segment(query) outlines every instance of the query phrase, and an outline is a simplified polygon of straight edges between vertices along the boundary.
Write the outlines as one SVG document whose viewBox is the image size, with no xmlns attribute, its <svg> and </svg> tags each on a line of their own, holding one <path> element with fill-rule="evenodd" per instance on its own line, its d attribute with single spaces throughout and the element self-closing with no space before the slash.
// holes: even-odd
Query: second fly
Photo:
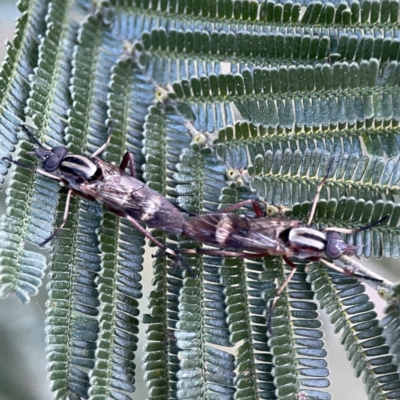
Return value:
<svg viewBox="0 0 400 400">
<path fill-rule="evenodd" d="M 56 236 L 66 223 L 68 215 L 68 210 L 72 193 L 73 193 L 92 201 L 96 200 L 108 207 L 112 212 L 128 220 L 147 238 L 170 255 L 177 256 L 175 252 L 160 242 L 155 238 L 140 225 L 140 222 L 151 228 L 160 229 L 167 233 L 174 234 L 181 233 L 184 217 L 169 201 L 160 194 L 147 186 L 142 182 L 136 179 L 132 154 L 127 152 L 124 156 L 119 167 L 113 165 L 97 157 L 107 148 L 113 128 L 109 128 L 108 141 L 90 156 L 85 156 L 69 153 L 64 145 L 52 148 L 46 148 L 22 125 L 23 129 L 37 146 L 33 153 L 42 163 L 42 169 L 37 168 L 36 172 L 51 179 L 58 180 L 68 188 L 68 192 L 65 211 L 61 225 L 40 245 L 43 246 Z M 128 165 L 131 175 L 124 172 Z M 15 161 L 7 159 L 15 164 L 25 166 Z"/>
</svg>

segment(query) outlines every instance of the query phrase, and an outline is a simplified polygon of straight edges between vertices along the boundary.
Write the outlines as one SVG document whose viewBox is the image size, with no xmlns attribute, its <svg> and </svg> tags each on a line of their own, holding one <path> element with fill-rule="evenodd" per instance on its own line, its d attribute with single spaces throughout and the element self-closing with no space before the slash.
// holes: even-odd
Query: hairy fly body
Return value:
<svg viewBox="0 0 400 400">
<path fill-rule="evenodd" d="M 282 292 L 294 275 L 297 269 L 291 258 L 303 259 L 309 261 L 319 261 L 331 268 L 343 273 L 383 282 L 381 278 L 372 273 L 368 273 L 369 276 L 362 276 L 353 273 L 344 266 L 352 264 L 357 270 L 360 265 L 348 257 L 356 254 L 358 246 L 349 245 L 342 238 L 342 233 L 355 233 L 369 228 L 383 221 L 386 217 L 368 226 L 355 230 L 337 228 L 315 229 L 310 226 L 315 212 L 321 189 L 327 178 L 327 174 L 318 187 L 314 199 L 307 224 L 300 221 L 277 217 L 265 217 L 256 203 L 252 202 L 257 216 L 251 217 L 229 213 L 251 201 L 245 201 L 219 212 L 190 217 L 182 226 L 183 233 L 190 238 L 219 249 L 205 249 L 189 250 L 184 252 L 233 257 L 253 258 L 267 256 L 282 256 L 285 261 L 293 269 L 278 289 L 271 306 L 270 319 L 276 302 Z M 333 260 L 336 264 L 329 261 Z"/>
<path fill-rule="evenodd" d="M 279 217 L 265 217 L 256 202 L 250 200 L 245 201 L 218 212 L 189 218 L 183 225 L 182 229 L 184 234 L 205 244 L 223 249 L 222 251 L 203 249 L 197 251 L 206 254 L 218 254 L 229 256 L 253 258 L 269 255 L 274 256 L 282 256 L 289 265 L 295 268 L 295 264 L 289 259 L 293 257 L 313 261 L 328 258 L 334 261 L 344 255 L 349 256 L 355 255 L 358 247 L 347 244 L 342 238 L 340 233 L 352 233 L 353 231 L 340 229 L 328 228 L 323 231 L 310 227 L 322 187 L 327 179 L 327 174 L 318 187 L 314 199 L 307 224 L 300 221 Z M 229 212 L 249 203 L 252 203 L 256 216 L 252 217 L 234 214 Z"/>
<path fill-rule="evenodd" d="M 68 153 L 67 149 L 62 146 L 51 148 L 47 148 L 40 144 L 26 128 L 22 126 L 24 130 L 32 140 L 36 143 L 37 147 L 32 153 L 42 162 L 42 168 L 35 171 L 42 175 L 59 181 L 69 189 L 67 198 L 66 207 L 62 224 L 57 229 L 41 246 L 51 240 L 62 228 L 67 220 L 69 203 L 73 192 L 89 200 L 98 201 L 106 206 L 114 213 L 129 220 L 134 226 L 150 240 L 169 254 L 176 255 L 173 251 L 157 240 L 140 225 L 140 222 L 151 228 L 156 228 L 168 233 L 180 233 L 184 220 L 183 215 L 164 197 L 134 177 L 135 173 L 132 153 L 127 152 L 124 157 L 119 168 L 96 157 L 108 146 L 112 129 L 110 128 L 108 141 L 91 156 L 85 156 Z M 129 165 L 131 176 L 124 171 Z M 11 161 L 16 164 L 19 162 Z"/>
<path fill-rule="evenodd" d="M 240 215 L 223 213 L 213 213 L 189 218 L 183 225 L 183 233 L 189 237 L 208 245 L 225 249 L 221 252 L 232 250 L 232 255 L 242 257 L 249 257 L 270 255 L 301 258 L 310 260 L 314 260 L 324 257 L 335 260 L 343 255 L 354 255 L 358 247 L 346 244 L 338 232 L 330 231 L 322 231 L 312 228 L 300 221 L 270 217 L 249 217 Z M 214 254 L 215 250 L 209 250 Z"/>
<path fill-rule="evenodd" d="M 175 234 L 180 233 L 184 218 L 180 212 L 164 197 L 124 171 L 124 162 L 126 158 L 131 156 L 127 152 L 119 168 L 96 157 L 88 157 L 71 154 L 66 154 L 60 161 L 56 173 L 67 183 L 68 187 L 84 197 L 105 204 L 110 210 L 123 217 L 130 217 L 152 228 L 156 228 L 168 233 Z M 46 164 L 48 158 L 43 161 L 43 168 L 47 173 Z M 39 152 L 35 150 L 35 155 L 39 157 Z"/>
</svg>

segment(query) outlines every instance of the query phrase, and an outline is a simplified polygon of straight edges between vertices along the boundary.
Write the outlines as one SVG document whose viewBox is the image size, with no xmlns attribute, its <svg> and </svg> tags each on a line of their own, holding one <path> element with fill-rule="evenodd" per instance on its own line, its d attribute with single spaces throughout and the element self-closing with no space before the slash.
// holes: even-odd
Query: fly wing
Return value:
<svg viewBox="0 0 400 400">
<path fill-rule="evenodd" d="M 85 191 L 89 193 L 99 201 L 106 205 L 118 210 L 125 210 L 129 208 L 136 211 L 140 211 L 146 206 L 147 198 L 144 194 L 144 190 L 148 189 L 145 184 L 134 178 L 126 174 L 122 174 L 118 175 L 114 175 L 104 176 L 100 179 L 89 183 L 84 183 L 82 186 Z"/>
<path fill-rule="evenodd" d="M 286 255 L 290 256 L 290 250 L 281 238 L 280 234 L 286 229 L 291 227 L 292 221 L 282 219 L 265 217 L 246 217 L 249 223 L 250 228 L 249 233 L 245 238 L 235 235 L 234 237 L 236 241 L 242 241 L 242 247 L 247 251 L 258 253 L 262 253 L 265 252 L 271 255 Z"/>
<path fill-rule="evenodd" d="M 85 184 L 84 190 L 91 195 L 97 200 L 114 210 L 118 210 L 120 215 L 125 216 L 129 216 L 139 222 L 141 222 L 152 228 L 160 229 L 168 233 L 181 233 L 184 218 L 178 210 L 170 202 L 157 192 L 149 188 L 142 182 L 125 173 L 105 175 L 101 180 Z"/>
<path fill-rule="evenodd" d="M 284 220 L 276 218 L 260 217 L 249 217 L 231 214 L 219 213 L 213 213 L 189 218 L 183 226 L 184 233 L 191 238 L 202 242 L 209 245 L 227 249 L 231 249 L 256 253 L 267 253 L 271 255 L 285 255 L 292 256 L 291 251 L 280 238 L 280 233 L 296 224 L 296 221 Z"/>
</svg>

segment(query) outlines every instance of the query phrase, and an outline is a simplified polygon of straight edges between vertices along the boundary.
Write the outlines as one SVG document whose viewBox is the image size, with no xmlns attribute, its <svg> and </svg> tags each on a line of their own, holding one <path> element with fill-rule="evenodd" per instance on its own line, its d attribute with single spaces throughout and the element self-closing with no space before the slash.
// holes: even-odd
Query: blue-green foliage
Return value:
<svg viewBox="0 0 400 400">
<path fill-rule="evenodd" d="M 114 126 L 110 144 L 102 157 L 117 166 L 126 150 L 134 155 L 136 176 L 188 213 L 212 212 L 249 198 L 288 208 L 285 216 L 306 221 L 315 192 L 333 159 L 314 220 L 319 227 L 359 228 L 386 216 L 387 220 L 370 230 L 347 235 L 347 242 L 359 245 L 358 256 L 396 257 L 400 256 L 398 195 L 400 175 L 399 151 L 400 87 L 399 1 L 395 0 L 365 1 L 133 0 L 112 0 L 96 5 L 84 0 L 20 1 L 21 14 L 0 73 L 0 184 L 7 171 L 7 158 L 19 143 L 14 159 L 34 170 L 38 165 L 30 153 L 34 148 L 17 126 L 29 117 L 36 128 L 31 130 L 45 146 L 65 145 L 70 152 L 90 155 L 106 141 L 108 126 Z M 56 398 L 105 400 L 134 398 L 138 333 L 146 329 L 148 341 L 143 361 L 150 399 L 231 399 L 235 398 L 330 399 L 328 369 L 318 306 L 327 309 L 335 332 L 342 331 L 342 341 L 357 375 L 363 374 L 369 399 L 399 398 L 400 384 L 397 367 L 399 311 L 395 295 L 385 294 L 391 302 L 386 318 L 380 322 L 362 286 L 355 278 L 333 272 L 315 262 L 306 268 L 302 262 L 270 315 L 271 300 L 288 273 L 281 257 L 260 257 L 252 260 L 194 254 L 186 257 L 187 269 L 160 254 L 153 262 L 153 285 L 149 300 L 149 312 L 140 320 L 138 299 L 142 296 L 141 277 L 145 239 L 130 224 L 93 202 L 73 196 L 66 225 L 50 245 L 48 297 L 46 314 L 49 374 Z M 7 194 L 7 214 L 0 219 L 0 297 L 15 293 L 23 303 L 38 292 L 46 265 L 45 256 L 25 248 L 26 241 L 41 244 L 62 221 L 67 192 L 57 183 L 18 165 L 13 172 Z M 157 239 L 173 248 L 192 249 L 202 245 L 182 236 L 152 232 Z"/>
</svg>

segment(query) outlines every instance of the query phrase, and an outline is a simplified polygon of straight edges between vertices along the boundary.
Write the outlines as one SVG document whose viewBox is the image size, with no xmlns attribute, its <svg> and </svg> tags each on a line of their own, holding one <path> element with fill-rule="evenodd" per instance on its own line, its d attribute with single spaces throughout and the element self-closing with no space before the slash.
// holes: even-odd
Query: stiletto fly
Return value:
<svg viewBox="0 0 400 400">
<path fill-rule="evenodd" d="M 278 289 L 271 306 L 271 316 L 277 300 L 296 272 L 297 268 L 290 258 L 296 258 L 311 261 L 320 261 L 329 267 L 346 274 L 382 282 L 382 278 L 372 273 L 368 277 L 350 273 L 347 269 L 333 264 L 330 260 L 344 260 L 341 265 L 349 264 L 350 256 L 355 255 L 359 247 L 347 244 L 342 237 L 341 233 L 356 233 L 374 226 L 387 219 L 387 217 L 367 226 L 354 230 L 335 228 L 316 229 L 310 226 L 315 213 L 321 190 L 327 179 L 332 163 L 331 161 L 327 173 L 318 186 L 311 208 L 309 218 L 306 224 L 300 221 L 288 219 L 281 217 L 265 217 L 257 203 L 250 201 L 244 201 L 219 212 L 189 217 L 182 227 L 183 233 L 190 238 L 219 249 L 210 249 L 182 250 L 182 253 L 195 253 L 231 257 L 254 258 L 268 256 L 282 256 L 284 260 L 292 269 L 290 273 Z M 253 217 L 234 214 L 230 212 L 251 202 L 257 216 Z M 359 264 L 352 261 L 353 265 Z"/>
<path fill-rule="evenodd" d="M 25 126 L 20 125 L 37 147 L 32 153 L 42 162 L 42 169 L 38 168 L 36 172 L 44 176 L 58 181 L 68 188 L 66 205 L 62 222 L 49 238 L 39 245 L 43 246 L 56 236 L 66 223 L 68 215 L 68 210 L 72 193 L 76 194 L 89 200 L 102 203 L 119 216 L 127 219 L 144 235 L 151 241 L 170 255 L 177 256 L 177 254 L 155 238 L 140 225 L 140 222 L 151 228 L 155 228 L 171 234 L 181 233 L 184 217 L 169 201 L 160 194 L 148 187 L 142 182 L 135 178 L 133 155 L 127 152 L 124 156 L 119 167 L 112 165 L 97 157 L 108 147 L 112 132 L 112 127 L 109 128 L 108 141 L 90 156 L 86 156 L 69 153 L 64 146 L 49 148 L 42 145 L 28 130 Z M 11 159 L 6 159 L 13 163 L 29 169 L 30 168 Z M 130 175 L 124 171 L 128 165 L 130 170 Z"/>
</svg>

